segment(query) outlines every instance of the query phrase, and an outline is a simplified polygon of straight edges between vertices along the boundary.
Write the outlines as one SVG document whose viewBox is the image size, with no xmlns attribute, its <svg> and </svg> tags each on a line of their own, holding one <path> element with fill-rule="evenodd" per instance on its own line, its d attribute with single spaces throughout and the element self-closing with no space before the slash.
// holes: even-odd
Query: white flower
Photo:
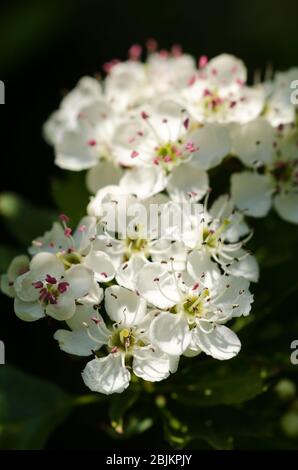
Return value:
<svg viewBox="0 0 298 470">
<path fill-rule="evenodd" d="M 150 345 L 147 334 L 146 302 L 135 293 L 119 286 L 113 286 L 106 289 L 105 296 L 105 306 L 107 314 L 114 323 L 109 329 L 100 315 L 91 311 L 80 314 L 84 324 L 80 329 L 75 329 L 71 332 L 63 330 L 58 330 L 55 335 L 62 349 L 73 354 L 88 355 L 105 345 L 108 352 L 108 356 L 91 360 L 87 365 L 82 374 L 85 384 L 93 391 L 107 394 L 120 393 L 128 387 L 131 375 L 129 368 L 140 378 L 150 381 L 159 381 L 167 378 L 171 370 L 175 370 L 177 362 L 175 357 L 171 358 Z"/>
<path fill-rule="evenodd" d="M 112 152 L 116 160 L 122 165 L 133 168 L 127 171 L 120 181 L 120 186 L 125 190 L 133 185 L 138 196 L 144 198 L 161 191 L 166 188 L 170 194 L 174 193 L 178 190 L 183 193 L 190 189 L 197 192 L 197 199 L 203 196 L 208 188 L 208 177 L 205 170 L 217 165 L 230 150 L 230 142 L 228 134 L 223 128 L 217 125 L 209 125 L 198 127 L 191 120 L 182 103 L 177 102 L 167 97 L 154 105 L 143 109 L 137 114 L 133 114 L 129 120 L 123 122 L 116 130 L 113 143 Z"/>
<path fill-rule="evenodd" d="M 99 191 L 89 207 L 90 211 L 100 217 L 99 232 L 93 243 L 94 250 L 106 253 L 112 262 L 116 271 L 116 279 L 119 284 L 130 289 L 134 289 L 139 270 L 146 263 L 152 261 L 171 261 L 174 269 L 183 269 L 186 261 L 187 248 L 183 241 L 174 239 L 171 234 L 175 231 L 174 221 L 170 215 L 172 203 L 168 203 L 168 198 L 159 195 L 142 201 L 133 195 L 122 195 L 120 187 L 109 187 Z M 151 204 L 156 206 L 156 220 L 149 221 Z M 166 215 L 163 225 L 161 223 L 161 218 Z M 172 212 L 178 209 L 174 207 Z M 111 225 L 111 216 L 113 218 Z"/>
<path fill-rule="evenodd" d="M 171 54 L 163 52 L 157 52 L 148 56 L 147 67 L 148 80 L 152 85 L 153 88 L 159 93 L 167 93 L 173 90 L 179 90 L 186 87 L 196 71 L 196 65 L 193 57 L 187 54 Z"/>
<path fill-rule="evenodd" d="M 291 97 L 294 90 L 290 85 L 298 78 L 298 67 L 292 68 L 285 72 L 276 72 L 273 82 L 265 83 L 263 85 L 268 94 L 266 102 L 264 117 L 274 126 L 277 126 L 283 124 L 295 123 L 297 105 L 292 102 Z"/>
<path fill-rule="evenodd" d="M 29 260 L 28 256 L 24 255 L 20 255 L 15 257 L 11 262 L 9 266 L 6 274 L 1 275 L 0 286 L 3 293 L 10 297 L 14 298 L 16 294 L 15 293 L 14 283 L 19 276 L 25 273 L 29 270 Z"/>
<path fill-rule="evenodd" d="M 146 70 L 144 64 L 134 60 L 130 60 L 125 62 L 120 62 L 114 65 L 111 69 L 105 80 L 104 92 L 106 98 L 111 105 L 117 112 L 126 110 L 137 105 L 152 96 L 153 91 L 147 79 Z"/>
<path fill-rule="evenodd" d="M 185 226 L 183 232 L 178 239 L 182 240 L 186 246 L 193 250 L 207 251 L 215 262 L 217 262 L 224 272 L 236 276 L 240 276 L 252 281 L 257 282 L 259 275 L 259 270 L 257 262 L 255 258 L 243 249 L 244 245 L 251 238 L 252 233 L 244 220 L 243 214 L 235 209 L 233 202 L 227 195 L 222 195 L 214 201 L 209 211 L 207 209 L 208 196 L 206 197 L 204 205 L 200 213 L 189 218 L 189 224 Z"/>
<path fill-rule="evenodd" d="M 66 271 L 63 263 L 53 254 L 44 252 L 36 255 L 31 259 L 29 270 L 15 279 L 14 287 L 16 294 L 14 306 L 16 315 L 20 318 L 26 321 L 34 321 L 48 315 L 58 320 L 64 320 L 69 318 L 74 314 L 76 306 L 76 301 L 88 294 L 93 284 L 93 273 L 85 267 L 80 265 L 75 265 Z"/>
<path fill-rule="evenodd" d="M 243 210 L 245 214 L 257 217 L 265 216 L 269 212 L 272 202 L 279 215 L 284 219 L 293 223 L 298 223 L 298 154 L 297 147 L 298 135 L 297 128 L 290 126 L 280 126 L 276 132 L 272 127 L 271 132 L 263 123 L 259 129 L 260 121 L 251 124 L 252 128 L 237 131 L 236 139 L 239 157 L 248 165 L 256 164 L 262 172 L 253 172 L 245 171 L 241 173 L 234 173 L 231 178 L 231 196 L 238 208 Z M 255 146 L 261 146 L 261 151 L 254 150 Z M 273 141 L 272 146 L 269 144 Z"/>
<path fill-rule="evenodd" d="M 227 54 L 223 54 L 211 60 L 205 67 L 200 69 L 196 78 L 183 93 L 190 113 L 196 120 L 202 123 L 207 122 L 225 124 L 236 122 L 243 123 L 248 122 L 256 117 L 261 113 L 264 103 L 264 93 L 262 89 L 245 86 L 246 76 L 246 70 L 241 60 Z"/>
<path fill-rule="evenodd" d="M 155 263 L 145 265 L 140 273 L 137 285 L 138 291 L 149 303 L 158 308 L 160 312 L 152 322 L 150 328 L 149 333 L 152 344 L 158 346 L 164 353 L 175 355 L 182 354 L 190 348 L 192 352 L 201 350 L 217 359 L 229 359 L 238 353 L 241 345 L 237 335 L 222 324 L 233 317 L 243 315 L 248 315 L 251 307 L 252 297 L 248 290 L 249 282 L 243 279 L 230 276 L 222 276 L 219 271 L 207 255 L 201 252 L 194 252 L 189 256 L 186 274 L 182 275 L 168 271 L 165 266 Z"/>
<path fill-rule="evenodd" d="M 86 76 L 86 77 L 81 78 L 75 88 L 64 97 L 60 104 L 59 110 L 55 111 L 48 119 L 43 128 L 44 138 L 52 145 L 57 144 L 62 139 L 64 132 L 76 128 L 77 124 L 77 118 L 81 108 L 91 103 L 98 98 L 100 98 L 102 93 L 100 83 L 94 78 Z"/>
<path fill-rule="evenodd" d="M 54 253 L 63 263 L 66 268 L 80 264 L 85 266 L 93 270 L 95 281 L 100 282 L 108 282 L 114 278 L 115 272 L 113 264 L 108 255 L 105 253 L 96 249 L 94 243 L 97 233 L 97 221 L 96 217 L 90 216 L 83 217 L 79 223 L 77 228 L 73 234 L 71 229 L 67 225 L 69 220 L 66 215 L 61 214 L 62 224 L 55 222 L 51 230 L 47 232 L 41 237 L 39 237 L 32 242 L 32 246 L 29 249 L 29 253 L 32 255 L 42 252 Z"/>
<path fill-rule="evenodd" d="M 55 163 L 61 168 L 75 171 L 79 171 L 93 167 L 97 165 L 101 157 L 109 157 L 110 154 L 109 149 L 115 126 L 116 119 L 112 110 L 108 103 L 102 98 L 98 98 L 81 109 L 77 116 L 76 126 L 65 131 L 57 143 L 55 143 Z"/>
</svg>

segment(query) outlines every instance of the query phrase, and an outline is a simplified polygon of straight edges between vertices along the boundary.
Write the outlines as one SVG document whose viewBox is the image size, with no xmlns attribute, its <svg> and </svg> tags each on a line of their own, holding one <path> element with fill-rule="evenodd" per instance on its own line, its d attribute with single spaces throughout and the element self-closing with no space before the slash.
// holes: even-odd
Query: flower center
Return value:
<svg viewBox="0 0 298 470">
<path fill-rule="evenodd" d="M 155 165 L 161 165 L 163 169 L 167 171 L 171 171 L 175 166 L 178 166 L 183 158 L 182 150 L 176 145 L 172 143 L 167 143 L 156 148 L 156 155 L 153 160 Z"/>
<path fill-rule="evenodd" d="M 46 306 L 50 304 L 56 304 L 59 296 L 67 291 L 69 287 L 69 283 L 64 281 L 57 281 L 56 278 L 51 276 L 52 275 L 47 274 L 45 279 L 37 281 L 32 284 L 35 288 L 39 290 L 39 300 L 42 304 L 42 305 Z"/>
<path fill-rule="evenodd" d="M 194 317 L 202 317 L 204 313 L 205 307 L 205 301 L 206 299 L 209 295 L 209 290 L 206 288 L 198 295 L 189 296 L 185 299 L 184 300 L 182 304 L 183 311 L 188 315 L 190 322 L 191 322 Z"/>
<path fill-rule="evenodd" d="M 67 269 L 76 264 L 80 264 L 82 260 L 81 254 L 77 252 L 70 248 L 65 253 L 64 251 L 57 254 L 58 258 L 63 262 L 65 269 Z"/>
<path fill-rule="evenodd" d="M 225 219 L 219 226 L 216 230 L 211 229 L 207 228 L 204 228 L 203 235 L 203 244 L 208 246 L 208 248 L 213 249 L 217 249 L 220 241 L 220 237 L 221 235 L 226 229 L 230 222 L 228 219 Z"/>
<path fill-rule="evenodd" d="M 136 339 L 134 335 L 134 329 L 130 328 L 131 329 L 126 328 L 122 329 L 117 329 L 112 335 L 109 341 L 108 347 L 109 345 L 110 352 L 115 352 L 119 350 L 126 353 L 132 353 L 133 348 L 136 343 Z"/>
<path fill-rule="evenodd" d="M 145 255 L 145 257 L 148 257 L 148 240 L 145 239 L 140 237 L 141 238 L 134 238 L 136 239 L 128 238 L 125 241 L 125 246 L 124 261 L 126 261 L 130 259 L 132 255 L 139 254 L 141 253 Z"/>
<path fill-rule="evenodd" d="M 225 111 L 229 108 L 235 107 L 237 103 L 234 99 L 230 99 L 224 98 L 219 96 L 217 90 L 213 90 L 205 89 L 203 93 L 203 97 L 201 97 L 198 103 L 200 107 L 203 102 L 203 107 L 204 113 L 206 117 L 211 116 L 215 114 L 223 113 Z"/>
</svg>

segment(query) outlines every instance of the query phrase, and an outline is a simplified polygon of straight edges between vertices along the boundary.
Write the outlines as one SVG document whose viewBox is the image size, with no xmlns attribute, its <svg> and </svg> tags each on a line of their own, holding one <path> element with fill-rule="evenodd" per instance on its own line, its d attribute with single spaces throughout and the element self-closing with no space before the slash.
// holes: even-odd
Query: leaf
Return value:
<svg viewBox="0 0 298 470">
<path fill-rule="evenodd" d="M 228 450 L 233 449 L 234 440 L 229 431 L 220 426 L 214 424 L 213 420 L 204 416 L 204 409 L 202 415 L 200 414 L 194 419 L 193 413 L 189 416 L 185 413 L 182 417 L 175 415 L 168 409 L 163 411 L 165 437 L 171 446 L 177 449 L 191 448 L 191 442 L 196 441 L 205 441 L 212 447 L 219 450 Z"/>
<path fill-rule="evenodd" d="M 16 240 L 23 245 L 28 246 L 32 240 L 50 228 L 57 216 L 54 211 L 46 208 L 38 208 L 32 205 L 28 200 L 17 194 L 12 192 L 4 192 L 0 194 L 0 215 L 2 216 L 4 224 Z"/>
<path fill-rule="evenodd" d="M 86 214 L 86 209 L 89 199 L 89 194 L 86 188 L 85 179 L 85 172 L 67 172 L 62 179 L 55 178 L 52 182 L 52 192 L 53 198 L 60 212 L 67 214 L 70 217 L 72 224 L 77 224 L 82 217 Z"/>
<path fill-rule="evenodd" d="M 52 431 L 68 416 L 72 409 L 74 404 L 73 398 L 65 393 L 57 386 L 44 379 L 36 378 L 7 365 L 0 366 L 0 448 L 9 450 L 30 449 L 42 449 Z"/>
<path fill-rule="evenodd" d="M 201 406 L 208 407 L 222 404 L 229 405 L 234 405 L 242 403 L 251 399 L 260 394 L 266 390 L 265 380 L 271 372 L 265 373 L 262 366 L 240 358 L 236 358 L 223 364 L 216 361 L 209 360 L 190 366 L 181 372 L 179 383 L 183 382 L 183 385 L 179 385 L 173 388 L 171 396 L 175 401 L 180 402 L 188 406 Z"/>
</svg>

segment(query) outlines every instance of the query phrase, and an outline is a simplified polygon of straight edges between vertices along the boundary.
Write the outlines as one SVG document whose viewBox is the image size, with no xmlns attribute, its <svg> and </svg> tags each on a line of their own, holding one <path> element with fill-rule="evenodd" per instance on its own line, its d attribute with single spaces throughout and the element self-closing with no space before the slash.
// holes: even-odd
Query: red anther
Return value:
<svg viewBox="0 0 298 470">
<path fill-rule="evenodd" d="M 63 214 L 61 214 L 60 213 L 59 218 L 62 222 L 68 223 L 70 219 L 67 215 Z"/>
<path fill-rule="evenodd" d="M 207 67 L 206 66 L 208 62 L 208 57 L 205 55 L 201 55 L 203 56 L 200 56 L 198 63 L 198 67 L 201 68 Z"/>
<path fill-rule="evenodd" d="M 135 150 L 133 150 L 131 154 L 131 158 L 133 158 L 133 159 L 137 157 L 138 157 L 139 154 L 140 153 Z"/>
<path fill-rule="evenodd" d="M 72 233 L 72 229 L 68 227 L 66 229 L 65 227 L 64 234 L 66 237 L 70 237 Z"/>
<path fill-rule="evenodd" d="M 61 294 L 62 293 L 66 292 L 69 286 L 69 283 L 65 281 L 61 282 L 58 285 L 58 290 Z"/>
<path fill-rule="evenodd" d="M 138 60 L 140 57 L 142 53 L 142 48 L 139 44 L 135 44 L 131 46 L 129 50 L 129 58 L 132 60 Z"/>
<path fill-rule="evenodd" d="M 52 284 L 56 284 L 57 282 L 56 278 L 48 274 L 47 274 L 45 279 L 47 283 Z"/>
<path fill-rule="evenodd" d="M 41 289 L 43 286 L 43 282 L 41 281 L 35 281 L 37 282 L 33 282 L 32 285 L 37 289 Z"/>
</svg>

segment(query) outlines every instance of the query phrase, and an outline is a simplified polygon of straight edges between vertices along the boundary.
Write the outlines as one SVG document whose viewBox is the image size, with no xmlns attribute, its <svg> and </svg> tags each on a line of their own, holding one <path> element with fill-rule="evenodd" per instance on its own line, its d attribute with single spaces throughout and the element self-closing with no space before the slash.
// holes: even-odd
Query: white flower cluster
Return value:
<svg viewBox="0 0 298 470">
<path fill-rule="evenodd" d="M 253 297 L 249 290 L 250 282 L 257 282 L 259 274 L 257 260 L 244 248 L 252 233 L 245 220 L 245 214 L 260 217 L 268 213 L 273 198 L 276 210 L 286 220 L 298 223 L 298 170 L 296 108 L 290 101 L 290 89 L 287 85 L 295 71 L 277 75 L 273 82 L 252 87 L 246 86 L 246 70 L 244 64 L 233 56 L 223 54 L 209 61 L 204 55 L 197 66 L 192 57 L 182 53 L 177 45 L 171 52 L 157 50 L 151 40 L 146 64 L 140 62 L 141 48 L 133 45 L 127 62 L 112 61 L 105 66 L 108 75 L 103 82 L 86 76 L 63 100 L 59 108 L 43 127 L 47 140 L 54 145 L 57 166 L 74 171 L 87 170 L 87 185 L 92 194 L 85 216 L 73 232 L 68 217 L 62 214 L 51 230 L 32 242 L 28 256 L 17 256 L 1 279 L 1 291 L 14 298 L 15 314 L 24 321 L 34 321 L 47 316 L 66 323 L 54 335 L 63 351 L 80 356 L 93 356 L 83 371 L 83 380 L 91 390 L 106 394 L 123 392 L 129 385 L 131 374 L 151 382 L 165 379 L 177 370 L 180 356 L 192 357 L 202 352 L 219 360 L 231 359 L 239 352 L 241 345 L 237 335 L 225 325 L 230 319 L 250 314 Z M 219 196 L 210 207 L 208 170 L 219 165 L 227 155 L 237 155 L 248 169 L 232 175 L 230 195 Z M 163 218 L 163 230 L 157 223 L 149 228 L 139 219 L 128 217 L 129 209 L 148 209 L 158 204 L 157 221 Z M 113 209 L 116 221 L 112 228 L 107 214 L 109 208 Z M 183 220 L 183 231 L 177 222 L 177 213 Z"/>
<path fill-rule="evenodd" d="M 75 171 L 87 169 L 87 187 L 93 193 L 107 185 L 119 185 L 123 193 L 133 193 L 143 199 L 165 190 L 175 199 L 190 193 L 198 200 L 206 194 L 209 184 L 207 171 L 220 164 L 227 155 L 237 156 L 248 170 L 233 175 L 231 181 L 231 194 L 236 206 L 250 216 L 261 217 L 267 214 L 273 201 L 276 210 L 283 219 L 298 224 L 298 144 L 297 111 L 291 85 L 298 76 L 298 69 L 294 68 L 285 73 L 277 73 L 272 80 L 253 86 L 246 85 L 247 71 L 242 61 L 228 54 L 222 54 L 209 61 L 205 55 L 199 58 L 198 65 L 191 55 L 184 54 L 178 46 L 174 46 L 171 52 L 155 50 L 157 45 L 151 40 L 148 45 L 149 54 L 145 63 L 139 61 L 142 49 L 137 45 L 131 46 L 129 60 L 122 62 L 114 60 L 104 66 L 107 73 L 105 80 L 100 81 L 90 77 L 83 77 L 74 89 L 62 100 L 59 110 L 52 114 L 44 127 L 45 138 L 54 146 L 56 164 L 62 168 Z"/>
</svg>

